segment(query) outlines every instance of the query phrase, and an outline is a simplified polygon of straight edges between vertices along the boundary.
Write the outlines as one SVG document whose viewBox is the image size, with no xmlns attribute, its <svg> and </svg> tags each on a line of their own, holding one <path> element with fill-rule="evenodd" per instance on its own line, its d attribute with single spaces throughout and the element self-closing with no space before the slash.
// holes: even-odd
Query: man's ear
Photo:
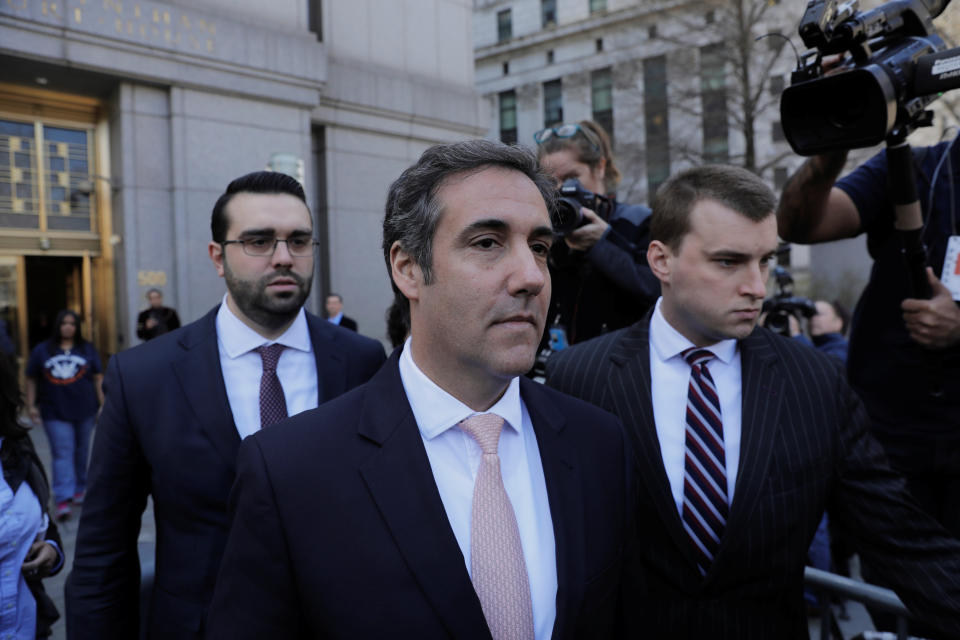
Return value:
<svg viewBox="0 0 960 640">
<path fill-rule="evenodd" d="M 217 242 L 211 241 L 208 245 L 208 253 L 220 277 L 224 277 L 224 266 L 223 264 L 224 258 L 223 254 L 225 247 Z"/>
<path fill-rule="evenodd" d="M 669 247 L 662 242 L 657 240 L 652 240 L 648 246 L 647 253 L 647 259 L 649 267 L 656 277 L 660 280 L 662 284 L 669 284 L 673 254 Z"/>
<path fill-rule="evenodd" d="M 399 241 L 395 241 L 390 250 L 391 275 L 394 283 L 404 296 L 410 301 L 419 300 L 419 291 L 423 284 L 422 272 L 419 266 L 410 254 L 401 247 Z"/>
</svg>

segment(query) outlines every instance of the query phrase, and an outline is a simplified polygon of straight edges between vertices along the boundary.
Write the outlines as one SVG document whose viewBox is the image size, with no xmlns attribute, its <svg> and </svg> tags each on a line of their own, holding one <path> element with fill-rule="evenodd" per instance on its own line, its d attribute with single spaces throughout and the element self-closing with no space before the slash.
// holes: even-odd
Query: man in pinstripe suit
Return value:
<svg viewBox="0 0 960 640">
<path fill-rule="evenodd" d="M 662 296 L 653 311 L 637 324 L 557 353 L 548 363 L 548 384 L 619 415 L 634 441 L 640 492 L 638 503 L 638 556 L 631 564 L 637 633 L 656 638 L 807 638 L 801 586 L 806 551 L 825 507 L 865 557 L 878 566 L 910 609 L 951 638 L 960 637 L 960 545 L 911 502 L 902 479 L 890 469 L 878 444 L 867 433 L 867 415 L 837 364 L 810 348 L 755 326 L 777 240 L 774 194 L 755 175 L 734 167 L 714 166 L 688 169 L 661 186 L 654 204 L 648 262 L 662 284 Z"/>
</svg>

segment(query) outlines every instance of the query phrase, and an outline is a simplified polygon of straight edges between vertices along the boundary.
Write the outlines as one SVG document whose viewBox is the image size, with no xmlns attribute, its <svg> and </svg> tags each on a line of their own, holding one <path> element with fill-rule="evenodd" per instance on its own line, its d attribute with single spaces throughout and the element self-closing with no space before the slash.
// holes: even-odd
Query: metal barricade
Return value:
<svg viewBox="0 0 960 640">
<path fill-rule="evenodd" d="M 897 640 L 907 640 L 907 621 L 911 614 L 901 600 L 892 590 L 855 580 L 836 574 L 806 566 L 804 576 L 806 585 L 817 591 L 840 596 L 846 599 L 858 601 L 864 604 L 897 615 Z M 829 640 L 833 621 L 833 610 L 825 598 L 825 604 L 822 608 L 820 640 Z"/>
</svg>

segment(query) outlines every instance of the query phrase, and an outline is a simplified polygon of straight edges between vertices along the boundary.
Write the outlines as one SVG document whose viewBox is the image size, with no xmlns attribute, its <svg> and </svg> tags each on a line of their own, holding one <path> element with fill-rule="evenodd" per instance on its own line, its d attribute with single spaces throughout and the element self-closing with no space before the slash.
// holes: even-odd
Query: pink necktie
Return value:
<svg viewBox="0 0 960 640">
<path fill-rule="evenodd" d="M 498 453 L 498 443 L 504 420 L 496 414 L 479 414 L 460 422 L 461 429 L 476 440 L 483 453 L 476 479 L 473 498 L 471 533 L 471 564 L 472 580 L 493 640 L 533 640 L 534 634 L 531 593 L 515 514 L 503 484 Z"/>
</svg>

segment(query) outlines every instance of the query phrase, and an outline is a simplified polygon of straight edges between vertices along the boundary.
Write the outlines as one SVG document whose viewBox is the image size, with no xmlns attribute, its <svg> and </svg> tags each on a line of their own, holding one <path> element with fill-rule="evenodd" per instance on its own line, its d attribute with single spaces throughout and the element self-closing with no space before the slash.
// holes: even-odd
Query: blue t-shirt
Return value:
<svg viewBox="0 0 960 640">
<path fill-rule="evenodd" d="M 38 393 L 37 404 L 44 420 L 78 421 L 87 419 L 96 414 L 98 405 L 93 375 L 101 373 L 101 363 L 98 355 L 92 344 L 85 342 L 66 351 L 45 341 L 34 347 L 27 365 L 26 374 L 37 381 Z"/>
<path fill-rule="evenodd" d="M 850 196 L 858 211 L 870 254 L 874 261 L 869 281 L 856 307 L 850 336 L 848 370 L 851 383 L 863 399 L 874 421 L 876 429 L 890 436 L 908 437 L 919 434 L 960 438 L 960 346 L 928 351 L 911 340 L 904 324 L 900 303 L 907 296 L 908 280 L 901 252 L 900 238 L 894 228 L 894 211 L 887 184 L 887 166 L 885 149 L 838 182 L 836 186 Z M 949 142 L 913 150 L 917 189 L 926 224 L 923 240 L 927 248 L 928 263 L 939 278 L 943 267 L 948 239 L 960 224 L 960 192 L 952 197 L 951 190 L 960 190 L 960 140 L 951 149 L 949 162 L 944 162 L 934 187 L 932 203 L 928 195 L 936 165 L 947 151 Z"/>
</svg>

